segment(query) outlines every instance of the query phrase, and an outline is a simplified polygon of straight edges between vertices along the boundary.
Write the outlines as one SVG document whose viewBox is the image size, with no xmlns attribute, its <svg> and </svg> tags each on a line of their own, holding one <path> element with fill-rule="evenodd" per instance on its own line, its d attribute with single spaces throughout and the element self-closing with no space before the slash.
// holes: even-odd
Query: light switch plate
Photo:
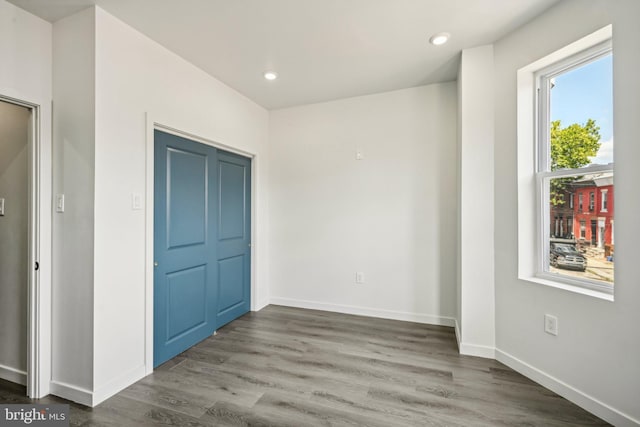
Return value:
<svg viewBox="0 0 640 427">
<path fill-rule="evenodd" d="M 56 197 L 56 202 L 55 204 L 56 212 L 61 213 L 63 213 L 65 209 L 65 198 L 64 194 L 57 194 Z"/>
<path fill-rule="evenodd" d="M 131 194 L 132 206 L 132 210 L 141 210 L 142 208 L 142 199 L 141 194 L 137 193 L 133 193 Z"/>
<path fill-rule="evenodd" d="M 4 216 L 5 214 L 5 200 L 4 198 L 0 198 L 0 216 Z"/>
</svg>

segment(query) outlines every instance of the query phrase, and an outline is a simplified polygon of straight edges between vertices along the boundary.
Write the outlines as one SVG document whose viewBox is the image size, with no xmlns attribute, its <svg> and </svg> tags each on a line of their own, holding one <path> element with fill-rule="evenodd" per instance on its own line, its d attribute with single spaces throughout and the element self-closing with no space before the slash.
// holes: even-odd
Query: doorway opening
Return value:
<svg viewBox="0 0 640 427">
<path fill-rule="evenodd" d="M 36 327 L 38 318 L 37 300 L 39 240 L 38 220 L 39 216 L 38 189 L 39 168 L 38 143 L 38 107 L 15 99 L 0 96 L 0 323 L 0 378 L 26 386 L 28 397 L 39 397 L 38 366 L 37 356 L 38 352 Z"/>
</svg>

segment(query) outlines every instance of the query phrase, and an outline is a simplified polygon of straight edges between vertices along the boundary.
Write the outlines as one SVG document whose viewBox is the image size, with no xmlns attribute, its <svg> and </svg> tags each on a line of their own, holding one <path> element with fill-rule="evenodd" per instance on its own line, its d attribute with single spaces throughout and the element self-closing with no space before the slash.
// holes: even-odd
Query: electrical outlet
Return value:
<svg viewBox="0 0 640 427">
<path fill-rule="evenodd" d="M 365 280 L 364 277 L 364 273 L 362 272 L 356 272 L 356 283 L 359 284 L 363 284 Z"/>
<path fill-rule="evenodd" d="M 545 332 L 555 336 L 559 335 L 558 334 L 558 318 L 555 316 L 549 314 L 545 314 L 544 319 L 544 328 Z"/>
</svg>

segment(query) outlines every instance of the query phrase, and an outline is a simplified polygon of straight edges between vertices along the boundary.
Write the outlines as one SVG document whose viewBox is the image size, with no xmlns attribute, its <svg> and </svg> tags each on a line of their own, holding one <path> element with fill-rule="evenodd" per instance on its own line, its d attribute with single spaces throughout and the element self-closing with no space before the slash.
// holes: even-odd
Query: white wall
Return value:
<svg viewBox="0 0 640 427">
<path fill-rule="evenodd" d="M 27 108 L 0 101 L 0 198 L 6 199 L 4 216 L 0 216 L 0 344 L 0 378 L 17 380 L 26 385 L 27 357 L 27 331 L 28 237 L 28 132 L 31 112 Z"/>
<path fill-rule="evenodd" d="M 281 304 L 452 325 L 455 311 L 456 182 L 456 83 L 446 83 L 273 111 L 270 115 L 270 243 L 269 250 L 271 302 Z M 365 272 L 365 284 L 355 284 L 356 271 Z M 364 160 L 356 160 L 356 149 L 362 149 Z"/>
<path fill-rule="evenodd" d="M 640 1 L 568 0 L 560 3 L 536 19 L 495 44 L 495 117 L 496 131 L 495 164 L 496 344 L 499 359 L 527 374 L 617 425 L 640 425 L 640 335 L 636 327 L 640 324 L 640 288 L 637 277 L 637 243 L 640 239 L 640 203 L 637 186 L 640 176 L 637 160 L 640 156 L 640 122 L 637 115 L 640 110 L 639 50 L 640 30 L 636 19 L 640 16 Z M 613 23 L 614 74 L 614 108 L 616 211 L 616 258 L 615 303 L 563 290 L 518 280 L 516 144 L 516 73 L 518 69 L 610 23 Z M 543 316 L 547 312 L 559 317 L 559 334 L 556 338 L 543 332 Z"/>
<path fill-rule="evenodd" d="M 40 262 L 39 276 L 34 299 L 38 304 L 40 315 L 37 325 L 33 325 L 34 330 L 38 330 L 40 334 L 39 358 L 37 364 L 31 368 L 33 374 L 30 378 L 29 391 L 33 397 L 41 397 L 49 393 L 50 365 L 50 334 L 51 314 L 50 307 L 51 285 L 51 149 L 52 49 L 52 28 L 51 24 L 26 12 L 3 0 L 0 0 L 0 67 L 0 95 L 13 98 L 39 107 L 39 130 L 38 149 L 40 158 L 39 191 L 38 203 L 42 212 L 37 223 L 40 233 L 40 245 L 36 250 L 35 256 Z M 33 384 L 37 376 L 40 386 Z"/>
<path fill-rule="evenodd" d="M 152 354 L 145 346 L 149 341 L 152 300 L 148 299 L 147 286 L 151 267 L 153 202 L 149 197 L 142 210 L 132 210 L 132 194 L 152 196 L 153 175 L 148 136 L 155 122 L 254 156 L 254 256 L 252 308 L 257 309 L 267 304 L 266 263 L 263 254 L 266 249 L 266 206 L 268 114 L 265 110 L 97 7 L 89 9 L 54 23 L 54 99 L 56 107 L 55 192 L 65 193 L 65 213 L 56 215 L 56 263 L 54 313 L 55 339 L 53 393 L 93 406 L 151 372 Z"/>
<path fill-rule="evenodd" d="M 268 116 L 267 111 L 102 10 L 96 7 L 96 105 L 95 180 L 94 338 L 93 404 L 95 404 L 136 380 L 145 373 L 145 279 L 149 264 L 145 246 L 152 237 L 146 234 L 149 227 L 145 210 L 131 210 L 131 193 L 144 195 L 152 189 L 152 180 L 148 182 L 146 141 L 148 128 L 145 113 L 151 120 L 229 147 L 254 154 L 255 193 L 253 255 L 256 264 L 253 273 L 253 309 L 264 307 L 268 297 L 266 281 L 266 203 Z M 144 207 L 152 212 L 154 206 L 150 203 Z"/>
<path fill-rule="evenodd" d="M 494 244 L 493 212 L 494 190 L 493 173 L 494 137 L 493 85 L 494 69 L 492 45 L 463 50 L 458 78 L 460 106 L 458 119 L 459 193 L 460 203 L 459 216 L 459 246 L 458 325 L 458 339 L 461 353 L 485 357 L 494 357 L 495 337 Z"/>
<path fill-rule="evenodd" d="M 55 107 L 54 121 L 53 184 L 53 193 L 65 195 L 64 213 L 53 213 L 53 257 L 52 336 L 52 384 L 54 393 L 68 393 L 69 389 L 87 391 L 93 388 L 92 372 L 93 368 L 92 354 L 93 348 L 92 307 L 93 301 L 94 169 L 95 53 L 93 29 L 95 25 L 95 18 L 92 10 L 87 10 L 56 22 L 54 28 L 53 92 Z"/>
</svg>

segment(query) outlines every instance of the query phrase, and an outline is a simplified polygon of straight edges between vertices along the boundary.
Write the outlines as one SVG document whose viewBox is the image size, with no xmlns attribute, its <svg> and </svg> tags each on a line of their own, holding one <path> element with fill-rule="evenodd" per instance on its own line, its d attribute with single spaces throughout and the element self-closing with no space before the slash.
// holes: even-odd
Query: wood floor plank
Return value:
<svg viewBox="0 0 640 427">
<path fill-rule="evenodd" d="M 212 402 L 227 401 L 234 402 L 247 407 L 251 407 L 263 394 L 262 390 L 254 387 L 250 387 L 245 384 L 234 383 L 219 375 L 215 376 L 200 372 L 191 372 L 181 368 L 183 364 L 192 363 L 186 359 L 182 364 L 178 365 L 170 371 L 166 372 L 155 373 L 141 380 L 139 383 L 146 384 L 150 387 L 160 387 L 166 389 L 176 390 L 180 393 L 185 392 L 198 395 Z"/>
<path fill-rule="evenodd" d="M 249 313 L 221 328 L 216 334 L 160 366 L 150 375 L 94 408 L 87 408 L 52 396 L 39 400 L 27 399 L 25 387 L 0 380 L 0 403 L 70 403 L 71 426 L 267 426 L 290 427 L 317 426 L 393 426 L 476 427 L 512 426 L 535 427 L 606 426 L 607 423 L 494 360 L 459 355 L 453 328 L 269 305 L 259 312 Z"/>
<path fill-rule="evenodd" d="M 213 394 L 207 394 L 184 390 L 176 390 L 175 388 L 163 386 L 156 383 L 152 384 L 142 382 L 138 382 L 124 390 L 120 395 L 127 398 L 141 402 L 151 404 L 169 409 L 173 411 L 198 418 L 202 416 L 207 410 L 211 406 L 218 400 Z"/>
</svg>

